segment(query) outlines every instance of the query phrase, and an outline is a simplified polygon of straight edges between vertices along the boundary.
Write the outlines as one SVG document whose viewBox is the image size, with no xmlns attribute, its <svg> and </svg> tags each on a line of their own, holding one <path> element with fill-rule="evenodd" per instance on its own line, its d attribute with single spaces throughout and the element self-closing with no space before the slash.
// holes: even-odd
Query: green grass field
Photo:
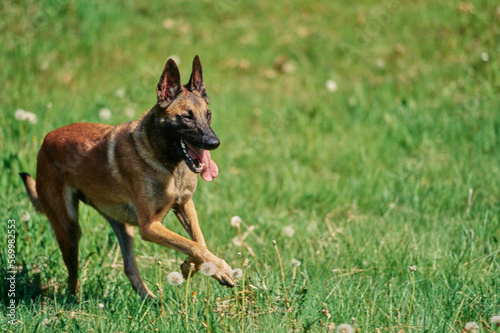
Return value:
<svg viewBox="0 0 500 333">
<path fill-rule="evenodd" d="M 6 332 L 328 332 L 347 322 L 358 332 L 462 332 L 467 322 L 477 322 L 480 332 L 500 332 L 489 320 L 500 313 L 500 9 L 496 1 L 334 1 L 261 1 L 221 0 L 152 2 L 136 1 L 6 0 L 0 2 L 0 126 L 1 171 L 0 176 L 0 277 L 1 281 L 0 330 Z M 143 279 L 162 301 L 158 303 L 144 302 L 134 293 L 125 275 L 115 235 L 102 217 L 88 207 L 79 208 L 83 236 L 80 244 L 81 292 L 75 300 L 66 293 L 66 269 L 48 221 L 31 207 L 17 172 L 35 173 L 37 152 L 47 132 L 78 120 L 117 124 L 135 119 L 156 103 L 155 88 L 167 57 L 177 57 L 183 83 L 187 81 L 194 55 L 200 55 L 213 115 L 213 127 L 223 143 L 212 155 L 222 172 L 212 183 L 200 182 L 194 199 L 209 248 L 235 268 L 244 268 L 246 277 L 236 289 L 227 289 L 199 274 L 177 288 L 167 284 L 167 274 L 178 269 L 185 256 L 136 238 L 135 249 Z M 16 296 L 9 297 L 8 264 L 8 220 L 16 220 Z M 18 108 L 37 114 L 36 124 L 14 118 Z M 169 228 L 186 235 L 172 213 L 163 222 Z M 244 247 L 230 220 L 240 215 Z M 9 301 L 15 300 L 16 325 L 9 324 Z M 110 109 L 110 119 L 100 119 L 101 109 Z M 294 267 L 292 259 L 302 262 Z"/>
</svg>

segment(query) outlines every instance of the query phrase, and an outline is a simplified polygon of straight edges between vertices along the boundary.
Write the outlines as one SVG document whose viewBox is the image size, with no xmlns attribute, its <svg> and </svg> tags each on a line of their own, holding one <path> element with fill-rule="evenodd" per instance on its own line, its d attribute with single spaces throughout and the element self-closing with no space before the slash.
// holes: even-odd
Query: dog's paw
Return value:
<svg viewBox="0 0 500 333">
<path fill-rule="evenodd" d="M 181 264 L 181 271 L 185 280 L 189 276 L 189 272 L 191 272 L 191 276 L 192 276 L 199 271 L 201 264 L 190 257 L 187 257 L 185 261 Z"/>
<path fill-rule="evenodd" d="M 213 262 L 216 268 L 216 272 L 211 276 L 214 278 L 219 281 L 220 284 L 231 288 L 234 286 L 235 282 L 233 278 L 231 277 L 232 273 L 232 268 L 223 260 L 218 258 L 217 262 Z"/>
</svg>

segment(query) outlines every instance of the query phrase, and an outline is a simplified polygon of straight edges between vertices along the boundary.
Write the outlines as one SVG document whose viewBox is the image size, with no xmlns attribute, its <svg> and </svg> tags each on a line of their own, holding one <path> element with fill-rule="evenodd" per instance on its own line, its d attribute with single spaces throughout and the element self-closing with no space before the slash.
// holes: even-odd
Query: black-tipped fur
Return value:
<svg viewBox="0 0 500 333">
<path fill-rule="evenodd" d="M 30 174 L 22 172 L 23 173 L 19 173 L 22 179 L 30 200 L 37 211 L 43 213 L 43 211 L 41 207 L 36 189 L 36 183 Z"/>
</svg>

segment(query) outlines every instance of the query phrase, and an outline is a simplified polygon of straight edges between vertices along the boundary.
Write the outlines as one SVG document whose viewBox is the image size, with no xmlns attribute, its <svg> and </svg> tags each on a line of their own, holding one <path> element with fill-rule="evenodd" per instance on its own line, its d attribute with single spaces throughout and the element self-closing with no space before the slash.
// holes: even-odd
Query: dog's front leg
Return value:
<svg viewBox="0 0 500 333">
<path fill-rule="evenodd" d="M 189 199 L 186 203 L 178 205 L 174 205 L 172 209 L 175 213 L 178 219 L 188 233 L 192 240 L 196 242 L 205 247 L 206 247 L 206 243 L 200 227 L 198 218 L 194 203 L 192 199 Z"/>
<path fill-rule="evenodd" d="M 164 227 L 161 223 L 166 211 L 154 213 L 151 212 L 138 210 L 139 224 L 139 230 L 141 235 L 145 240 L 153 242 L 166 247 L 172 248 L 187 255 L 197 263 L 209 262 L 215 265 L 216 273 L 212 276 L 222 284 L 231 287 L 235 284 L 231 276 L 232 269 L 227 263 L 210 252 L 207 248 L 201 235 L 202 245 L 196 241 L 188 239 Z M 196 232 L 192 233 L 198 236 L 202 234 L 198 226 Z M 197 223 L 191 225 L 191 231 Z M 190 216 L 189 214 L 184 216 Z"/>
<path fill-rule="evenodd" d="M 205 240 L 200 227 L 198 218 L 194 203 L 192 199 L 191 199 L 186 202 L 187 203 L 176 205 L 172 208 L 176 215 L 178 219 L 181 223 L 189 235 L 191 239 L 199 244 L 204 247 L 207 248 Z M 182 271 L 184 276 L 186 276 L 192 268 L 191 264 L 195 265 L 192 274 L 196 273 L 199 269 L 202 263 L 197 261 L 189 256 L 181 266 Z"/>
</svg>

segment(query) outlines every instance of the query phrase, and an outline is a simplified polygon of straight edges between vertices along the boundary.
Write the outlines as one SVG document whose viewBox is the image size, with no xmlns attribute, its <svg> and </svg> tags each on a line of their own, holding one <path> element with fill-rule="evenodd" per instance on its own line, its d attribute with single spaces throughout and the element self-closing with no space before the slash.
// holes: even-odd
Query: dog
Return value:
<svg viewBox="0 0 500 333">
<path fill-rule="evenodd" d="M 78 249 L 81 231 L 78 219 L 78 206 L 80 201 L 96 209 L 109 223 L 117 236 L 124 263 L 124 270 L 135 291 L 144 298 L 156 298 L 144 283 L 139 272 L 133 249 L 134 231 L 136 225 L 143 239 L 180 251 L 188 256 L 180 268 L 184 276 L 198 271 L 202 263 L 209 262 L 216 266 L 216 273 L 212 276 L 223 285 L 230 287 L 234 285 L 231 266 L 209 251 L 202 233 L 192 197 L 197 185 L 197 173 L 206 181 L 211 181 L 218 173 L 218 167 L 211 158 L 210 151 L 217 148 L 221 143 L 211 127 L 211 112 L 208 107 L 209 100 L 203 78 L 201 63 L 199 57 L 195 55 L 189 82 L 182 86 L 178 66 L 171 58 L 167 61 L 156 89 L 157 103 L 138 120 L 116 126 L 92 123 L 76 123 L 54 130 L 46 135 L 37 157 L 36 181 L 27 173 L 20 173 L 31 202 L 36 209 L 47 216 L 53 229 L 68 272 L 68 285 L 70 293 L 75 294 L 79 291 L 78 272 Z M 186 238 L 162 226 L 162 220 L 171 209 L 192 239 Z"/>
</svg>

